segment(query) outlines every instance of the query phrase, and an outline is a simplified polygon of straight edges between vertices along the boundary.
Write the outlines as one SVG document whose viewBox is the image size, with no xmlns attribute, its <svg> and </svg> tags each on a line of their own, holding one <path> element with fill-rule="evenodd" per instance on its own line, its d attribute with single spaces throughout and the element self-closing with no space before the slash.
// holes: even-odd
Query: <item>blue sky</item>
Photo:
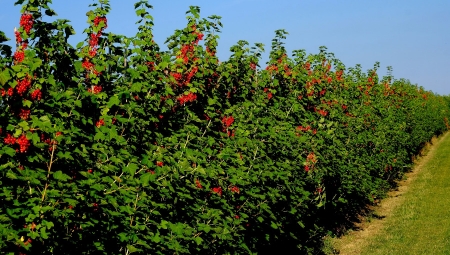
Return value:
<svg viewBox="0 0 450 255">
<path fill-rule="evenodd" d="M 218 55 L 221 60 L 226 60 L 230 56 L 229 48 L 240 40 L 247 40 L 251 45 L 258 42 L 266 45 L 266 52 L 260 64 L 264 65 L 267 60 L 275 30 L 284 29 L 290 33 L 285 41 L 288 52 L 298 49 L 304 49 L 309 53 L 317 53 L 320 46 L 325 46 L 348 67 L 361 64 L 364 70 L 370 69 L 377 60 L 381 63 L 380 75 L 385 75 L 387 66 L 393 66 L 393 74 L 396 79 L 404 78 L 438 94 L 445 95 L 450 94 L 450 82 L 448 77 L 450 73 L 450 0 L 378 0 L 374 1 L 360 0 L 280 0 L 276 1 L 262 0 L 178 0 L 162 1 L 150 1 L 154 8 L 151 13 L 155 20 L 154 34 L 156 42 L 165 50 L 164 41 L 177 29 L 184 28 L 186 24 L 185 13 L 191 5 L 200 6 L 202 18 L 215 14 L 222 17 L 223 27 L 219 42 Z M 94 0 L 53 0 L 52 8 L 58 13 L 58 18 L 70 19 L 77 33 L 71 40 L 74 45 L 87 37 L 82 32 L 87 26 L 85 13 L 89 10 L 88 6 Z M 106 31 L 131 36 L 137 32 L 136 18 L 133 7 L 135 1 L 123 0 L 110 0 L 112 10 L 108 18 L 108 27 Z M 0 29 L 13 39 L 13 28 L 19 26 L 20 7 L 13 5 L 16 0 L 0 0 L 2 8 L 0 10 Z"/>
</svg>

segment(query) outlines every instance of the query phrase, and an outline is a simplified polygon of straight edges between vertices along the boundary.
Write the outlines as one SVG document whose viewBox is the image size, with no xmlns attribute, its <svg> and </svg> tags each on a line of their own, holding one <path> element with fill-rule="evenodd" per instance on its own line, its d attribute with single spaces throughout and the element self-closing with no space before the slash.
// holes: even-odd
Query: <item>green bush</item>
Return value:
<svg viewBox="0 0 450 255">
<path fill-rule="evenodd" d="M 395 80 L 390 76 L 379 78 L 376 72 L 379 64 L 365 74 L 360 67 L 347 68 L 322 46 L 318 54 L 308 55 L 301 49 L 288 58 L 283 42 L 287 33 L 283 30 L 277 30 L 266 68 L 261 68 L 259 61 L 264 48 L 260 43 L 251 48 L 245 40 L 230 48 L 232 54 L 228 61 L 219 62 L 216 52 L 221 17 L 200 18 L 198 6 L 189 8 L 186 27 L 167 39 L 169 51 L 161 51 L 152 38 L 152 18 L 148 12 L 151 7 L 145 0 L 135 4 L 139 30 L 134 38 L 106 33 L 109 4 L 107 0 L 100 0 L 88 14 L 87 40 L 74 47 L 66 41 L 74 32 L 67 20 L 44 22 L 41 17 L 55 14 L 49 7 L 50 0 L 21 0 L 16 3 L 22 5 L 21 25 L 16 34 L 16 49 L 0 43 L 0 135 L 3 140 L 0 146 L 0 250 L 6 254 L 270 254 L 280 249 L 306 253 L 318 252 L 325 233 L 339 233 L 341 226 L 368 204 L 381 197 L 411 165 L 411 159 L 426 141 L 448 129 L 449 99 L 423 90 L 405 80 Z M 0 42 L 9 40 L 1 32 Z"/>
</svg>

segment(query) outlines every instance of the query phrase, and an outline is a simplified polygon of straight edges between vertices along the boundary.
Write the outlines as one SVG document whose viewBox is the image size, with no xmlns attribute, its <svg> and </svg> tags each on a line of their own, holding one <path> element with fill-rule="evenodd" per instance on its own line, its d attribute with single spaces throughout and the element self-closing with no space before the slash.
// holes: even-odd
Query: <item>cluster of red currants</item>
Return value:
<svg viewBox="0 0 450 255">
<path fill-rule="evenodd" d="M 197 95 L 191 92 L 187 95 L 183 95 L 177 98 L 177 100 L 181 103 L 179 104 L 183 105 L 187 102 L 192 102 L 196 100 L 197 99 Z"/>
<path fill-rule="evenodd" d="M 4 139 L 4 143 L 8 145 L 12 145 L 17 144 L 19 145 L 19 149 L 16 149 L 17 152 L 24 153 L 27 151 L 30 145 L 30 141 L 27 139 L 25 134 L 23 134 L 18 138 L 13 137 L 11 134 L 7 134 L 7 135 Z"/>
<path fill-rule="evenodd" d="M 27 40 L 23 40 L 21 36 L 21 33 L 15 29 L 16 45 L 17 43 L 18 48 L 14 54 L 14 59 L 17 63 L 21 63 L 24 60 L 25 56 L 24 50 L 27 48 L 28 44 Z M 20 22 L 20 27 L 24 30 L 27 35 L 29 35 L 34 23 L 33 17 L 32 15 L 28 13 L 24 13 L 21 17 Z"/>
</svg>

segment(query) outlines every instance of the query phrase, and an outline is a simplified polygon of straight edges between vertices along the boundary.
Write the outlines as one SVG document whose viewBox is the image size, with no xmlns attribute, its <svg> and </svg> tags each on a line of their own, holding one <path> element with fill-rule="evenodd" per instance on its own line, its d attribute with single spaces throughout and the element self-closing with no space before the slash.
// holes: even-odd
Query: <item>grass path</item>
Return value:
<svg viewBox="0 0 450 255">
<path fill-rule="evenodd" d="M 432 141 L 432 145 L 426 148 L 426 155 L 416 161 L 416 164 L 412 172 L 407 174 L 406 179 L 400 182 L 398 190 L 389 193 L 389 197 L 382 201 L 380 206 L 376 208 L 375 213 L 382 219 L 372 219 L 368 222 L 362 223 L 361 230 L 351 232 L 342 238 L 330 240 L 332 244 L 341 254 L 382 255 L 402 255 L 425 254 L 429 255 L 450 254 L 450 131 L 444 135 Z"/>
</svg>

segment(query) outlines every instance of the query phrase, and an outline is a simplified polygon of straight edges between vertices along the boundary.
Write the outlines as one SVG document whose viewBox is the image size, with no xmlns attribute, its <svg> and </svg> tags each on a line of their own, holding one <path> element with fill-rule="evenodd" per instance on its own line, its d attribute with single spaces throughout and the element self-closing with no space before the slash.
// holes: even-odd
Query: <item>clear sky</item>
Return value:
<svg viewBox="0 0 450 255">
<path fill-rule="evenodd" d="M 325 46 L 348 67 L 361 64 L 364 70 L 370 69 L 377 60 L 381 63 L 380 75 L 385 75 L 387 66 L 393 66 L 393 74 L 396 79 L 404 78 L 438 94 L 445 95 L 450 94 L 450 0 L 309 0 L 193 0 L 148 1 L 154 8 L 150 13 L 155 19 L 154 33 L 156 42 L 165 50 L 164 40 L 176 30 L 186 27 L 185 13 L 191 5 L 200 6 L 202 18 L 215 14 L 222 17 L 223 27 L 219 42 L 218 55 L 221 60 L 226 60 L 230 56 L 229 48 L 240 40 L 246 40 L 252 45 L 259 42 L 266 45 L 266 53 L 260 63 L 263 67 L 267 59 L 275 29 L 285 29 L 289 34 L 285 41 L 288 52 L 298 49 L 304 49 L 309 53 L 317 53 L 320 46 Z M 77 34 L 70 40 L 73 45 L 87 37 L 81 32 L 88 26 L 86 14 L 93 0 L 53 0 L 53 8 L 58 14 L 58 18 L 71 20 Z M 137 18 L 133 8 L 136 1 L 122 0 L 110 0 L 112 11 L 108 18 L 108 27 L 106 31 L 131 36 L 137 32 Z M 13 28 L 19 26 L 20 7 L 13 5 L 16 0 L 0 0 L 0 30 L 6 33 L 9 38 L 14 39 Z"/>
</svg>

